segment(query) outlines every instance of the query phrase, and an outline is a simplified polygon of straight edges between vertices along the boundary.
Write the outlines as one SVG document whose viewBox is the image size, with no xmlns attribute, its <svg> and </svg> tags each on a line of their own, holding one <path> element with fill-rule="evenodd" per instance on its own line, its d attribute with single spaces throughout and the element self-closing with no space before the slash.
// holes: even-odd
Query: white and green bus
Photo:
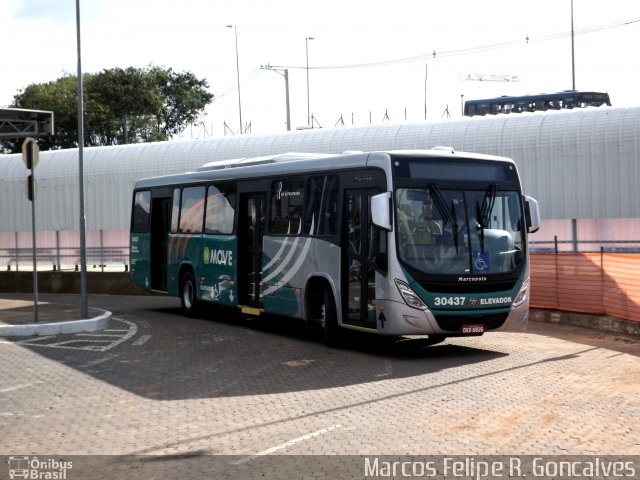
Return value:
<svg viewBox="0 0 640 480">
<path fill-rule="evenodd" d="M 328 345 L 339 343 L 345 328 L 391 336 L 422 335 L 432 344 L 454 336 L 480 335 L 488 331 L 523 330 L 528 322 L 529 270 L 527 235 L 539 229 L 538 203 L 523 194 L 515 162 L 507 158 L 458 152 L 442 147 L 426 151 L 348 152 L 338 155 L 316 154 L 288 154 L 211 163 L 194 172 L 139 180 L 134 188 L 130 243 L 132 280 L 145 289 L 179 297 L 184 314 L 192 314 L 197 307 L 212 304 L 230 306 L 252 315 L 266 313 L 320 322 Z"/>
</svg>

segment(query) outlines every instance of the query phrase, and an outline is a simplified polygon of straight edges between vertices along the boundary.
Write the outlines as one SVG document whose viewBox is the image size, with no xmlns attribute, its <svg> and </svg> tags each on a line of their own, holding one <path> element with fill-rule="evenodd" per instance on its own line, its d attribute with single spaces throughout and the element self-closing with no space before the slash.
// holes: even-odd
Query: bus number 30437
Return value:
<svg viewBox="0 0 640 480">
<path fill-rule="evenodd" d="M 454 306 L 463 306 L 467 297 L 458 296 L 454 297 L 434 297 L 434 306 L 447 306 L 445 305 Z"/>
</svg>

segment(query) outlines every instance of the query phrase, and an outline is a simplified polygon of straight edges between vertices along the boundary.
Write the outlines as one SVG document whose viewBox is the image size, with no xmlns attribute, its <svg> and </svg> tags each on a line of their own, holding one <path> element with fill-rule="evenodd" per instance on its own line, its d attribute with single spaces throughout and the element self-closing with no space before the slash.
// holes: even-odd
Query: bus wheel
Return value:
<svg viewBox="0 0 640 480">
<path fill-rule="evenodd" d="M 337 312 L 334 297 L 331 289 L 325 287 L 322 309 L 322 324 L 324 332 L 325 344 L 330 347 L 335 348 L 340 347 L 343 342 L 343 333 L 337 322 Z"/>
<path fill-rule="evenodd" d="M 181 305 L 184 315 L 190 316 L 194 314 L 196 310 L 198 302 L 197 298 L 195 277 L 190 270 L 183 274 L 180 286 L 180 293 Z"/>
</svg>

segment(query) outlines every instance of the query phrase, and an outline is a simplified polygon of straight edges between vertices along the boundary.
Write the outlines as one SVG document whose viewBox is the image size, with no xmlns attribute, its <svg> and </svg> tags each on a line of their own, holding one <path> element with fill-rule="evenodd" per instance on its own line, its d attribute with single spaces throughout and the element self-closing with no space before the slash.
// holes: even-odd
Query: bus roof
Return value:
<svg viewBox="0 0 640 480">
<path fill-rule="evenodd" d="M 397 150 L 366 152 L 350 151 L 340 154 L 300 153 L 296 152 L 276 155 L 226 160 L 208 163 L 198 168 L 197 171 L 138 180 L 135 185 L 135 189 L 181 184 L 207 182 L 214 180 L 230 180 L 265 177 L 271 177 L 293 173 L 304 174 L 316 173 L 327 170 L 339 170 L 356 168 L 381 166 L 380 158 L 391 156 L 400 156 L 445 157 L 507 162 L 516 165 L 513 160 L 505 157 L 457 151 L 450 147 L 436 147 L 429 150 Z"/>
<path fill-rule="evenodd" d="M 204 171 L 219 170 L 229 168 L 234 168 L 244 166 L 249 166 L 262 165 L 279 162 L 300 160 L 305 159 L 313 159 L 331 157 L 336 155 L 332 154 L 308 153 L 290 152 L 282 154 L 254 157 L 250 157 L 210 162 L 197 168 L 197 172 Z"/>
</svg>

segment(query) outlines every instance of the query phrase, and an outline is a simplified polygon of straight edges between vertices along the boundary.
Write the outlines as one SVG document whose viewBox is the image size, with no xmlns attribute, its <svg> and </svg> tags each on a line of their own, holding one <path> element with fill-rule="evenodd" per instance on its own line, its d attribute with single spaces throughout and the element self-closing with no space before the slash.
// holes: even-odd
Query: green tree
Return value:
<svg viewBox="0 0 640 480">
<path fill-rule="evenodd" d="M 145 68 L 106 69 L 96 74 L 84 74 L 84 116 L 85 146 L 111 145 L 166 140 L 181 132 L 191 123 L 195 123 L 214 96 L 207 91 L 207 81 L 199 79 L 191 72 L 176 72 L 168 68 L 150 66 Z M 78 134 L 77 125 L 77 84 L 75 75 L 67 74 L 57 80 L 42 84 L 31 84 L 17 94 L 11 107 L 54 111 L 54 135 L 40 138 L 39 143 L 42 150 L 77 147 Z M 20 152 L 22 139 L 0 142 L 0 150 Z"/>
<path fill-rule="evenodd" d="M 156 67 L 152 67 L 150 73 L 154 79 L 164 101 L 158 117 L 159 132 L 166 138 L 170 138 L 184 130 L 188 125 L 196 122 L 200 113 L 213 100 L 214 95 L 206 91 L 208 85 L 206 80 L 200 80 L 192 72 L 174 72 L 171 68 L 167 69 Z"/>
<path fill-rule="evenodd" d="M 104 144 L 120 143 L 124 144 L 142 141 L 140 129 L 145 130 L 145 123 L 144 118 L 148 116 L 147 122 L 153 119 L 153 116 L 158 114 L 163 104 L 162 92 L 155 85 L 154 77 L 146 70 L 130 67 L 126 69 L 117 68 L 105 70 L 95 75 L 87 85 L 87 93 L 100 104 L 108 108 L 113 124 L 105 133 Z M 122 138 L 115 139 L 116 135 Z"/>
</svg>

